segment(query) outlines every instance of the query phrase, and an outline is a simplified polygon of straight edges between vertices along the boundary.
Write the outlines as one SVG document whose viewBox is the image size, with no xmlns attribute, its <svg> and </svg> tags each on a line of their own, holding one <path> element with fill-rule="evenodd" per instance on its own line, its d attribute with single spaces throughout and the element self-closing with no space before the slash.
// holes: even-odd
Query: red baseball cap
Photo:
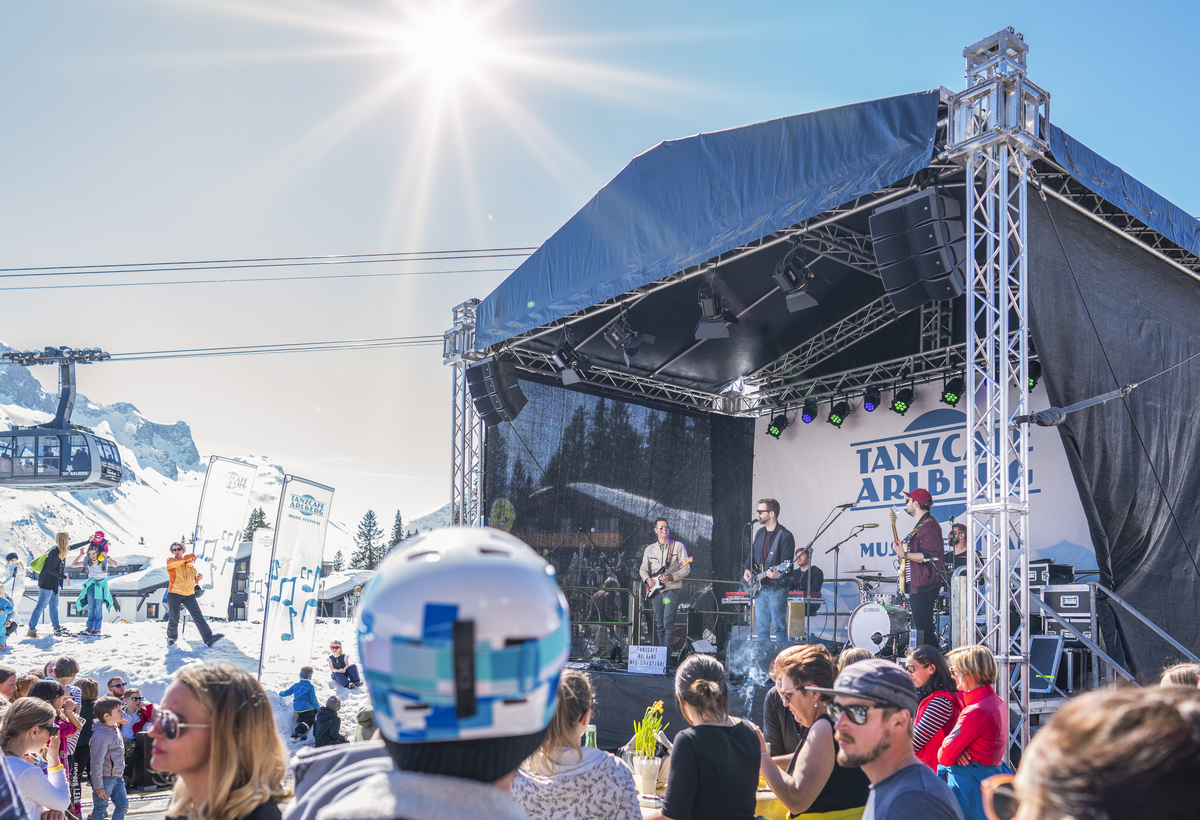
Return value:
<svg viewBox="0 0 1200 820">
<path fill-rule="evenodd" d="M 910 498 L 917 502 L 918 504 L 927 506 L 932 504 L 932 498 L 929 492 L 923 488 L 916 488 L 912 491 L 902 493 L 905 497 Z"/>
</svg>

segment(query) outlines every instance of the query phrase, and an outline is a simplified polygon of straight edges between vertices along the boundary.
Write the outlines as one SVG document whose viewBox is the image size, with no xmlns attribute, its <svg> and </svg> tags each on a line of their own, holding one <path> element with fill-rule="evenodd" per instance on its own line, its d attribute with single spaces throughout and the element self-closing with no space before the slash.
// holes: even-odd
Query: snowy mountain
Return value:
<svg viewBox="0 0 1200 820">
<path fill-rule="evenodd" d="M 451 516 L 451 503 L 446 504 L 406 523 L 405 529 L 410 530 L 417 533 L 443 527 L 450 526 Z"/>
<path fill-rule="evenodd" d="M 209 457 L 200 454 L 187 423 L 161 424 L 145 418 L 132 403 L 100 405 L 78 394 L 71 421 L 117 442 L 126 474 L 119 488 L 73 492 L 0 488 L 0 555 L 15 550 L 27 561 L 50 548 L 58 531 L 67 531 L 73 542 L 82 541 L 98 529 L 106 532 L 115 558 L 164 555 L 171 540 L 193 533 Z M 57 406 L 57 394 L 47 394 L 26 367 L 0 364 L 0 429 L 44 423 L 52 419 Z M 258 467 L 252 493 L 252 507 L 262 507 L 272 526 L 285 471 L 280 465 L 263 456 L 227 455 Z M 350 532 L 343 523 L 331 520 L 326 539 L 328 556 L 340 549 L 348 555 L 353 546 Z M 12 350 L 0 343 L 0 353 Z"/>
</svg>

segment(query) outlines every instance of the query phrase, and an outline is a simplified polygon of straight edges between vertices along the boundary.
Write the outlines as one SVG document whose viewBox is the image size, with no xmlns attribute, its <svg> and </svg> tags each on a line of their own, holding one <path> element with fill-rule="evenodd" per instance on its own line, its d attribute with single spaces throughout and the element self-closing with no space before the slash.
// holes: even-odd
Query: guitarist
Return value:
<svg viewBox="0 0 1200 820">
<path fill-rule="evenodd" d="M 944 552 L 942 531 L 940 525 L 929 512 L 932 505 L 932 497 L 925 488 L 918 488 L 902 494 L 906 497 L 906 510 L 917 522 L 906 546 L 897 541 L 894 546 L 897 555 L 903 560 L 907 560 L 906 571 L 907 588 L 910 592 L 910 601 L 914 628 L 923 632 L 923 642 L 937 647 L 937 635 L 933 621 L 933 611 L 935 600 L 941 586 L 941 576 L 944 566 Z"/>
<path fill-rule="evenodd" d="M 755 534 L 743 575 L 749 583 L 756 564 L 760 566 L 759 572 L 795 558 L 795 541 L 792 533 L 778 522 L 780 507 L 778 500 L 768 498 L 757 501 L 756 511 L 761 527 Z M 771 633 L 773 628 L 778 640 L 786 640 L 787 626 L 787 599 L 791 574 L 782 574 L 776 571 L 770 573 L 762 579 L 762 587 L 754 602 L 755 639 L 761 641 L 771 640 Z"/>
<path fill-rule="evenodd" d="M 684 564 L 678 571 L 661 576 L 661 587 L 649 598 L 653 609 L 653 625 L 652 632 L 655 645 L 670 647 L 675 616 L 681 600 L 682 579 L 690 573 L 690 564 Z M 687 547 L 681 542 L 672 540 L 669 535 L 670 531 L 665 518 L 657 518 L 654 523 L 655 542 L 645 548 L 640 568 L 640 574 L 644 583 L 661 570 L 681 562 L 688 557 Z"/>
</svg>

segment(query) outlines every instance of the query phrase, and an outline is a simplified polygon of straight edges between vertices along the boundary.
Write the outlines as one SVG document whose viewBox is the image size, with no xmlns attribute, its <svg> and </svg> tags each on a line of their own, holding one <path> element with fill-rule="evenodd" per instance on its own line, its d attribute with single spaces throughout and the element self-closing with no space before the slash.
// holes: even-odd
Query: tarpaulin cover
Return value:
<svg viewBox="0 0 1200 820">
<path fill-rule="evenodd" d="M 1139 220 L 1171 241 L 1195 254 L 1200 255 L 1200 224 L 1194 216 L 1190 215 L 1146 186 L 1051 123 L 1049 131 L 1051 153 L 1057 162 L 1079 182 L 1111 204 Z"/>
<path fill-rule="evenodd" d="M 1118 399 L 1069 414 L 1059 429 L 1090 529 L 1102 583 L 1195 653 L 1200 654 L 1200 504 L 1200 425 L 1196 425 L 1196 403 L 1200 393 L 1200 358 L 1151 379 L 1200 350 L 1200 287 L 1195 280 L 1102 226 L 1051 199 L 1049 206 L 1066 250 L 1060 245 L 1044 203 L 1031 195 L 1029 216 L 1031 326 L 1050 401 L 1060 407 L 1136 382 L 1143 383 L 1126 397 L 1128 408 Z M 1114 603 L 1117 628 L 1130 667 L 1145 683 L 1155 682 L 1162 667 L 1185 658 Z M 1123 177 L 1120 190 L 1132 192 L 1132 180 Z M 1166 500 L 1171 500 L 1180 528 L 1173 522 Z M 1154 469 L 1162 479 L 1167 498 L 1159 491 Z M 1087 315 L 1088 309 L 1095 320 L 1100 340 Z M 1138 184 L 1138 196 L 1153 195 Z M 1067 260 L 1080 278 L 1078 289 Z"/>
<path fill-rule="evenodd" d="M 663 142 L 636 158 L 482 302 L 477 313 L 476 348 L 481 349 L 687 268 L 904 178 L 927 166 L 932 158 L 939 100 L 938 91 L 927 91 L 789 117 L 723 131 Z"/>
</svg>

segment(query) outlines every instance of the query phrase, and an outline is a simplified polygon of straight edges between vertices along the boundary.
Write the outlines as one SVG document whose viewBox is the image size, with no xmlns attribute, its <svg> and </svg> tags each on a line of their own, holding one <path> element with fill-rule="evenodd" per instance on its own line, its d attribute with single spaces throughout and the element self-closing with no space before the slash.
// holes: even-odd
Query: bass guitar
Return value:
<svg viewBox="0 0 1200 820">
<path fill-rule="evenodd" d="M 900 538 L 896 526 L 897 515 L 895 508 L 889 508 L 888 512 L 891 521 L 891 525 L 895 542 L 899 543 L 906 549 L 913 533 L 911 533 L 902 540 Z M 900 594 L 906 594 L 906 571 L 907 559 L 899 557 L 898 552 L 898 590 Z"/>
<path fill-rule="evenodd" d="M 661 568 L 650 575 L 643 585 L 644 598 L 648 600 L 652 595 L 662 589 L 664 584 L 663 577 L 667 575 L 673 575 L 684 567 L 691 563 L 693 559 L 688 557 L 675 562 L 671 566 Z"/>
<path fill-rule="evenodd" d="M 743 580 L 742 587 L 752 599 L 761 591 L 762 579 L 772 572 L 787 573 L 791 568 L 791 561 L 789 560 L 773 567 L 770 567 L 760 572 L 752 572 L 750 582 Z"/>
</svg>

